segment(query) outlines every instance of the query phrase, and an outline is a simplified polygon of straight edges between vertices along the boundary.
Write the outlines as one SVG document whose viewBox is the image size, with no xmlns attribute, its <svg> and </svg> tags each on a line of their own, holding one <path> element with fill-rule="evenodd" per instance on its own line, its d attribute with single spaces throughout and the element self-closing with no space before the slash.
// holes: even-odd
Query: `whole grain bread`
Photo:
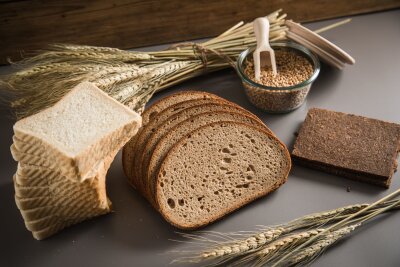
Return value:
<svg viewBox="0 0 400 267">
<path fill-rule="evenodd" d="M 142 120 L 144 126 L 156 115 L 165 109 L 171 106 L 180 102 L 197 99 L 224 99 L 216 95 L 201 91 L 182 91 L 170 95 L 163 98 L 155 102 L 148 108 L 144 111 L 142 115 Z"/>
<path fill-rule="evenodd" d="M 159 171 L 156 189 L 156 199 L 160 212 L 165 219 L 177 227 L 183 229 L 192 229 L 204 226 L 216 220 L 246 204 L 275 190 L 286 181 L 291 165 L 290 157 L 286 148 L 279 140 L 264 129 L 237 122 L 217 122 L 200 127 L 174 145 L 165 158 Z"/>
<path fill-rule="evenodd" d="M 142 128 L 142 131 L 136 136 L 137 140 L 135 145 L 134 150 L 137 154 L 134 159 L 133 165 L 134 165 L 132 172 L 134 173 L 133 177 L 135 177 L 137 181 L 137 185 L 140 192 L 144 192 L 143 178 L 141 172 L 141 157 L 144 151 L 145 146 L 147 141 L 154 132 L 158 130 L 158 125 L 166 120 L 171 116 L 185 109 L 199 105 L 205 104 L 216 103 L 223 103 L 229 105 L 236 105 L 232 103 L 225 100 L 213 99 L 197 99 L 180 102 L 165 109 L 161 112 L 154 116 L 150 122 Z"/>
<path fill-rule="evenodd" d="M 216 95 L 205 92 L 195 91 L 184 91 L 182 92 L 178 92 L 163 98 L 157 101 L 144 111 L 142 115 L 142 128 L 140 128 L 138 133 L 133 137 L 130 140 L 124 147 L 122 154 L 122 159 L 123 169 L 126 176 L 131 185 L 136 188 L 136 179 L 134 179 L 134 173 L 132 172 L 133 162 L 135 161 L 135 157 L 136 153 L 135 148 L 137 138 L 140 134 L 144 126 L 148 123 L 151 118 L 159 113 L 168 107 L 183 101 L 191 100 L 196 99 L 222 99 Z"/>
<path fill-rule="evenodd" d="M 292 153 L 293 160 L 302 165 L 349 178 L 360 181 L 378 185 L 388 188 L 397 165 L 396 161 L 400 148 L 400 125 L 397 124 L 355 115 L 315 108 L 310 109 L 296 139 Z"/>
<path fill-rule="evenodd" d="M 263 123 L 244 113 L 234 107 L 227 109 L 227 106 L 223 106 L 223 109 L 216 109 L 217 105 L 202 105 L 202 113 L 196 114 L 187 109 L 183 111 L 188 111 L 188 116 L 180 116 L 187 119 L 179 123 L 175 123 L 169 127 L 165 133 L 157 139 L 154 146 L 151 150 L 151 155 L 148 162 L 145 162 L 143 167 L 148 168 L 144 173 L 146 176 L 147 191 L 148 199 L 153 200 L 155 191 L 155 183 L 160 166 L 171 147 L 182 138 L 194 130 L 212 122 L 223 121 L 233 121 L 240 122 L 264 129 L 268 132 L 271 132 Z"/>
<path fill-rule="evenodd" d="M 143 180 L 144 179 L 143 183 L 149 185 L 145 182 L 149 179 L 147 171 L 150 158 L 154 151 L 154 149 L 159 140 L 163 137 L 163 135 L 171 131 L 174 126 L 185 120 L 195 116 L 202 113 L 209 112 L 225 111 L 228 112 L 239 112 L 251 118 L 253 122 L 264 128 L 270 132 L 270 130 L 257 118 L 252 114 L 240 107 L 236 105 L 228 105 L 225 103 L 221 103 L 217 102 L 217 103 L 202 104 L 187 108 L 159 122 L 160 123 L 156 126 L 157 130 L 155 131 L 148 137 L 142 153 L 139 166 L 141 166 L 142 170 L 140 174 Z M 143 189 L 145 190 L 144 195 L 148 193 L 148 186 Z M 240 120 L 244 119 L 240 117 Z"/>
</svg>

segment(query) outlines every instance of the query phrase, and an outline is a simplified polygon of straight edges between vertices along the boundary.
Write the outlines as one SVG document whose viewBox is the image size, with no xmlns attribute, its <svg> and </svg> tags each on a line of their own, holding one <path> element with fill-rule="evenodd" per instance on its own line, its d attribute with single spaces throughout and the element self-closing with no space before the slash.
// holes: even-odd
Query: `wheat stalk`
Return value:
<svg viewBox="0 0 400 267">
<path fill-rule="evenodd" d="M 236 239 L 235 236 L 239 236 L 242 237 L 242 233 L 236 233 L 229 235 L 230 234 L 223 235 L 219 233 L 214 234 L 214 236 L 219 237 L 223 236 L 229 240 L 221 242 L 214 239 L 205 238 L 194 234 L 182 234 L 182 236 L 190 239 L 200 241 L 194 244 L 197 246 L 201 245 L 207 247 L 207 249 L 188 257 L 182 257 L 173 261 L 174 262 L 189 263 L 195 263 L 212 260 L 213 262 L 207 266 L 217 266 L 233 258 L 250 253 L 275 240 L 285 233 L 286 229 L 279 227 L 274 228 L 264 229 L 263 231 L 250 235 L 243 239 Z M 214 244 L 213 246 L 209 244 Z"/>
<path fill-rule="evenodd" d="M 141 111 L 146 103 L 155 92 L 200 75 L 232 66 L 233 62 L 243 50 L 255 45 L 256 41 L 253 31 L 252 23 L 240 22 L 220 35 L 203 43 L 184 43 L 173 46 L 166 50 L 151 52 L 126 51 L 114 48 L 67 44 L 55 44 L 33 56 L 11 64 L 16 68 L 15 72 L 2 78 L 1 89 L 3 97 L 11 106 L 18 119 L 31 115 L 54 104 L 60 99 L 72 88 L 84 80 L 93 82 L 110 95 L 136 111 Z M 278 10 L 267 16 L 270 22 L 270 41 L 282 40 L 286 38 L 285 14 L 280 14 L 282 10 Z"/>
<path fill-rule="evenodd" d="M 352 232 L 362 224 L 357 224 L 353 225 L 350 225 L 329 233 L 324 234 L 320 239 L 313 244 L 301 251 L 295 255 L 287 262 L 281 264 L 284 266 L 305 265 L 309 263 L 317 257 L 326 249 L 342 238 L 346 236 Z"/>
<path fill-rule="evenodd" d="M 370 204 L 356 204 L 354 205 L 350 205 L 331 210 L 326 211 L 317 213 L 310 214 L 299 218 L 287 223 L 287 227 L 293 230 L 312 226 L 317 225 L 321 225 L 339 220 L 346 216 L 346 215 L 353 214 L 367 207 Z M 389 202 L 382 205 L 382 206 L 391 204 Z"/>
<path fill-rule="evenodd" d="M 253 265 L 254 267 L 259 266 L 263 266 L 274 260 L 277 257 L 284 251 L 290 248 L 306 241 L 311 237 L 316 235 L 323 231 L 323 229 L 314 229 L 305 231 L 289 235 L 281 238 L 269 244 L 257 252 L 253 254 L 251 254 L 235 263 L 236 266 L 241 266 L 245 263 L 249 263 L 250 262 L 255 261 Z"/>
<path fill-rule="evenodd" d="M 281 257 L 273 266 L 278 266 L 296 253 L 301 249 L 312 244 L 313 242 L 319 238 L 319 236 L 325 233 L 336 229 L 344 226 L 353 220 L 357 220 L 357 216 L 367 213 L 366 212 L 378 207 L 383 203 L 399 195 L 400 195 L 400 189 L 397 190 L 386 196 L 371 204 L 357 212 L 345 217 L 345 218 L 327 228 L 321 233 L 311 238 L 307 241 Z M 381 213 L 386 211 L 399 205 L 400 200 L 396 200 L 393 204 L 379 209 L 371 214 L 365 215 L 365 219 L 361 222 L 364 222 L 373 218 Z"/>
<path fill-rule="evenodd" d="M 388 210 L 400 207 L 400 200 L 389 200 L 391 201 L 382 202 L 367 210 L 368 204 L 359 204 L 351 205 L 323 212 L 310 214 L 278 226 L 264 228 L 257 232 L 243 233 L 243 232 L 223 234 L 213 232 L 214 237 L 226 237 L 222 242 L 215 238 L 206 238 L 198 234 L 182 234 L 183 237 L 193 240 L 191 243 L 205 248 L 192 251 L 178 251 L 190 254 L 185 257 L 180 257 L 172 262 L 191 263 L 207 262 L 207 266 L 219 266 L 226 265 L 227 262 L 232 262 L 233 265 L 240 265 L 260 259 L 255 263 L 258 267 L 264 264 L 271 264 L 278 261 L 280 256 L 290 250 L 299 246 L 308 241 L 312 238 L 321 234 L 330 234 L 323 226 L 328 226 L 351 216 L 355 219 L 348 222 L 352 224 L 360 224 Z M 298 231 L 302 229 L 306 229 L 299 232 Z"/>
</svg>

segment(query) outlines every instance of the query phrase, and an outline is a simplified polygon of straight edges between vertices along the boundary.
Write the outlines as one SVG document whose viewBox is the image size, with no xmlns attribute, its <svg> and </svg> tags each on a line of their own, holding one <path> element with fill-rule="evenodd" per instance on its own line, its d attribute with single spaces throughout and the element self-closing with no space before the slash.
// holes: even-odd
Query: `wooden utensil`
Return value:
<svg viewBox="0 0 400 267">
<path fill-rule="evenodd" d="M 331 42 L 314 32 L 299 24 L 292 21 L 287 20 L 285 23 L 288 28 L 287 37 L 303 45 L 312 51 L 320 56 L 322 60 L 331 65 L 337 68 L 342 69 L 346 63 L 349 64 L 355 64 L 355 59 L 343 50 Z"/>
<path fill-rule="evenodd" d="M 269 30 L 270 24 L 267 18 L 263 17 L 254 20 L 253 25 L 255 35 L 257 43 L 256 49 L 253 53 L 255 76 L 256 80 L 259 80 L 260 78 L 261 67 L 272 66 L 272 70 L 274 75 L 278 74 L 277 73 L 274 50 L 270 47 L 269 40 Z"/>
</svg>

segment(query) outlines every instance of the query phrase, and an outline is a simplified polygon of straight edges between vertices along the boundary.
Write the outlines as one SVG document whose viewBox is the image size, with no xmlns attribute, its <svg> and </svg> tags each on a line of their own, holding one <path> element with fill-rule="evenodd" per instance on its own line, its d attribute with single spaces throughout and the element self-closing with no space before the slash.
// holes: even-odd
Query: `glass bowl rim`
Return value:
<svg viewBox="0 0 400 267">
<path fill-rule="evenodd" d="M 293 42 L 285 42 L 279 41 L 281 42 L 271 42 L 270 44 L 272 48 L 282 47 L 291 48 L 295 50 L 299 51 L 307 56 L 312 62 L 314 71 L 310 78 L 298 84 L 286 87 L 276 87 L 266 86 L 255 82 L 248 77 L 244 72 L 242 67 L 245 58 L 251 53 L 255 50 L 255 47 L 251 47 L 241 52 L 237 60 L 236 64 L 236 68 L 238 73 L 242 80 L 248 83 L 252 86 L 267 90 L 278 91 L 290 90 L 294 90 L 312 83 L 318 77 L 320 70 L 320 63 L 318 57 L 309 50 L 303 46 Z"/>
</svg>

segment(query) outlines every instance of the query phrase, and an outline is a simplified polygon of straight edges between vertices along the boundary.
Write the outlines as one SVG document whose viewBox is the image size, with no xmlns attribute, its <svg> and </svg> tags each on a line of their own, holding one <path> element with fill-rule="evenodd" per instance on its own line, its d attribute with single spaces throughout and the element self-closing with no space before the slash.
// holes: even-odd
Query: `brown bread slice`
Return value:
<svg viewBox="0 0 400 267">
<path fill-rule="evenodd" d="M 172 130 L 171 128 L 183 121 L 187 119 L 202 113 L 216 111 L 226 111 L 239 112 L 253 118 L 253 122 L 264 127 L 270 132 L 270 130 L 257 117 L 246 110 L 236 105 L 228 105 L 224 103 L 211 103 L 207 104 L 199 105 L 185 109 L 172 116 L 169 117 L 159 123 L 157 127 L 157 130 L 152 133 L 148 139 L 142 154 L 141 159 L 139 166 L 142 166 L 142 170 L 141 174 L 144 181 L 146 193 L 149 187 L 147 183 L 149 177 L 147 173 L 148 165 L 150 158 L 153 153 L 153 150 L 158 142 L 163 136 L 165 134 Z"/>
<path fill-rule="evenodd" d="M 264 129 L 268 132 L 272 132 L 263 123 L 246 114 L 242 110 L 227 106 L 222 110 L 215 109 L 216 105 L 203 105 L 201 107 L 204 113 L 196 114 L 191 115 L 191 112 L 187 112 L 189 116 L 180 116 L 188 119 L 178 124 L 174 124 L 161 136 L 156 140 L 158 140 L 151 152 L 151 156 L 147 165 L 143 163 L 148 167 L 145 173 L 146 177 L 147 193 L 149 199 L 153 200 L 155 191 L 154 186 L 159 168 L 166 155 L 173 145 L 185 136 L 194 130 L 212 122 L 223 121 L 235 121 L 240 122 Z M 191 111 L 187 109 L 183 111 Z"/>
<path fill-rule="evenodd" d="M 136 179 L 137 184 L 137 188 L 143 195 L 144 191 L 143 179 L 141 172 L 141 158 L 147 141 L 150 137 L 152 133 L 158 130 L 158 125 L 166 120 L 171 116 L 187 108 L 203 104 L 216 103 L 224 103 L 228 105 L 237 105 L 226 100 L 212 99 L 195 99 L 181 102 L 167 108 L 153 117 L 151 121 L 147 125 L 143 127 L 141 133 L 137 136 L 137 140 L 134 149 L 136 155 L 133 162 L 133 175 Z"/>
<path fill-rule="evenodd" d="M 223 99 L 217 95 L 206 92 L 198 91 L 182 91 L 170 95 L 163 98 L 155 102 L 148 108 L 143 112 L 142 117 L 142 124 L 145 125 L 157 114 L 169 107 L 180 102 L 197 99 L 210 99 L 208 98 L 217 99 Z"/>
<path fill-rule="evenodd" d="M 183 101 L 191 100 L 196 99 L 206 99 L 210 98 L 217 99 L 222 99 L 216 95 L 205 92 L 195 91 L 183 91 L 168 96 L 157 101 L 144 111 L 142 115 L 142 128 L 140 128 L 138 132 L 124 147 L 122 154 L 122 159 L 123 169 L 126 176 L 131 185 L 136 186 L 136 179 L 134 179 L 132 169 L 133 164 L 136 153 L 134 149 L 136 142 L 137 138 L 144 126 L 148 123 L 151 118 L 166 108 L 173 105 Z"/>
<path fill-rule="evenodd" d="M 291 165 L 290 156 L 285 146 L 274 136 L 265 130 L 241 123 L 235 122 L 215 122 L 197 129 L 174 145 L 166 157 L 160 168 L 156 188 L 156 201 L 163 217 L 172 224 L 181 229 L 192 229 L 204 226 L 221 218 L 225 215 L 275 190 L 286 181 Z"/>
<path fill-rule="evenodd" d="M 314 108 L 310 109 L 296 139 L 292 153 L 293 160 L 299 164 L 352 179 L 382 186 L 387 188 L 390 186 L 391 178 L 397 166 L 396 160 L 400 147 L 400 125 L 379 120 L 338 112 Z"/>
</svg>

